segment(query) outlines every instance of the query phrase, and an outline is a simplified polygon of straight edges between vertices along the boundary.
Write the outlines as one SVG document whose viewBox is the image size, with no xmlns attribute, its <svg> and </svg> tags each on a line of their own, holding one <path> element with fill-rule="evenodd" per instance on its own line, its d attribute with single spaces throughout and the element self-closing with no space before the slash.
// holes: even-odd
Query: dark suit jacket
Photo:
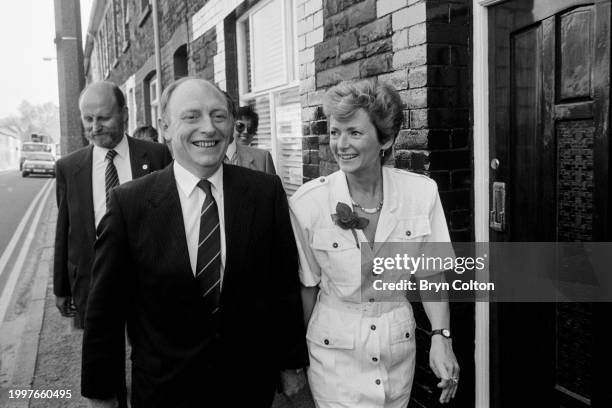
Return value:
<svg viewBox="0 0 612 408">
<path fill-rule="evenodd" d="M 96 238 L 92 184 L 92 158 L 93 144 L 61 158 L 56 164 L 56 191 L 58 210 L 55 243 L 54 272 L 54 295 L 59 296 L 72 296 L 76 306 L 80 322 L 84 322 L 84 317 L 94 253 L 94 242 Z M 165 167 L 173 160 L 166 145 L 142 141 L 128 137 L 129 151 L 133 180 Z"/>
<path fill-rule="evenodd" d="M 100 224 L 83 342 L 82 393 L 87 398 L 110 398 L 113 392 L 109 379 L 121 374 L 123 325 L 126 320 L 132 347 L 132 407 L 270 406 L 280 369 L 306 366 L 307 355 L 299 286 L 296 246 L 290 223 L 286 196 L 278 177 L 231 165 L 224 165 L 223 183 L 226 244 L 226 259 L 218 320 L 212 321 L 204 307 L 190 264 L 179 195 L 172 167 L 113 189 L 108 212 Z"/>
<path fill-rule="evenodd" d="M 239 166 L 248 168 L 271 174 L 276 174 L 275 168 L 271 154 L 267 150 L 241 145 L 240 143 L 236 143 L 237 165 Z"/>
</svg>

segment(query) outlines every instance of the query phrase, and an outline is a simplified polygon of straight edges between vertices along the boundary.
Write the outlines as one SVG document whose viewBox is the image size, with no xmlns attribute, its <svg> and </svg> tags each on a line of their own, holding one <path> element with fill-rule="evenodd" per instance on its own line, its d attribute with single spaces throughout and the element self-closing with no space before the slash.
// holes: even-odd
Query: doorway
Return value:
<svg viewBox="0 0 612 408">
<path fill-rule="evenodd" d="M 610 241 L 609 177 L 610 0 L 590 2 L 575 0 L 515 0 L 492 5 L 488 11 L 489 101 L 490 215 L 489 238 L 491 242 L 543 242 Z M 600 305 L 581 303 L 500 303 L 491 305 L 491 407 L 531 406 L 546 407 L 596 407 L 603 391 L 596 384 L 594 366 L 601 355 L 597 353 L 594 331 Z"/>
</svg>

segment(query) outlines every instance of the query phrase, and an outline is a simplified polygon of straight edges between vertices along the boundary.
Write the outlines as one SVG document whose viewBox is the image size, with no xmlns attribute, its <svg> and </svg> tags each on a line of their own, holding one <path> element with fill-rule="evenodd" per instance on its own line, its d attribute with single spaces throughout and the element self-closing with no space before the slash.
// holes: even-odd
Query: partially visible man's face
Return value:
<svg viewBox="0 0 612 408">
<path fill-rule="evenodd" d="M 171 141 L 172 151 L 177 162 L 197 177 L 204 178 L 211 176 L 221 164 L 232 135 L 233 118 L 229 112 L 226 98 L 211 84 L 202 80 L 192 79 L 180 84 L 171 95 L 165 113 L 165 117 L 160 123 L 165 138 Z"/>
<path fill-rule="evenodd" d="M 252 122 L 250 118 L 241 117 L 237 119 L 234 127 L 234 131 L 233 136 L 236 141 L 241 144 L 245 146 L 249 146 L 251 144 L 256 133 L 252 128 Z"/>
<path fill-rule="evenodd" d="M 127 108 L 120 109 L 117 105 L 117 102 L 111 85 L 104 83 L 91 84 L 82 96 L 79 105 L 81 113 L 81 118 L 87 139 L 91 141 L 97 146 L 110 149 L 114 148 L 121 140 L 124 134 L 124 124 L 127 117 Z"/>
</svg>

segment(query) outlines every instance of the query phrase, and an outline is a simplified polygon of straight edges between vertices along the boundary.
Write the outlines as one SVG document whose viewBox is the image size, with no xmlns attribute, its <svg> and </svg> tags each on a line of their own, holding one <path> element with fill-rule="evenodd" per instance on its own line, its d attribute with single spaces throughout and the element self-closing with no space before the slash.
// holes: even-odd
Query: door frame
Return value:
<svg viewBox="0 0 612 408">
<path fill-rule="evenodd" d="M 488 8 L 508 0 L 472 0 L 473 30 L 473 97 L 474 121 L 473 126 L 474 172 L 474 225 L 476 242 L 489 242 L 489 66 L 488 43 Z M 489 302 L 476 302 L 475 310 L 475 407 L 490 407 L 490 311 Z M 482 276 L 483 281 L 489 276 Z"/>
</svg>

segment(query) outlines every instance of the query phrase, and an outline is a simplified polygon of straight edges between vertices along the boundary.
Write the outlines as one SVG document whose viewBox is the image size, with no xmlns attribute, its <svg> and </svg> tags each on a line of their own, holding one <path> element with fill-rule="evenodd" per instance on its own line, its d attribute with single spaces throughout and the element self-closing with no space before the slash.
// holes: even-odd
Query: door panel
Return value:
<svg viewBox="0 0 612 408">
<path fill-rule="evenodd" d="M 490 99 L 492 118 L 490 132 L 490 157 L 498 159 L 501 165 L 490 173 L 491 183 L 506 183 L 506 228 L 500 231 L 497 225 L 490 232 L 491 241 L 609 241 L 609 171 L 610 1 L 597 1 L 593 4 L 582 1 L 515 0 L 491 7 L 489 11 Z M 593 386 L 593 364 L 598 356 L 593 350 L 594 304 L 492 304 L 493 361 L 492 396 L 493 406 L 508 407 L 520 404 L 542 407 L 576 407 L 597 406 L 599 388 Z"/>
</svg>

